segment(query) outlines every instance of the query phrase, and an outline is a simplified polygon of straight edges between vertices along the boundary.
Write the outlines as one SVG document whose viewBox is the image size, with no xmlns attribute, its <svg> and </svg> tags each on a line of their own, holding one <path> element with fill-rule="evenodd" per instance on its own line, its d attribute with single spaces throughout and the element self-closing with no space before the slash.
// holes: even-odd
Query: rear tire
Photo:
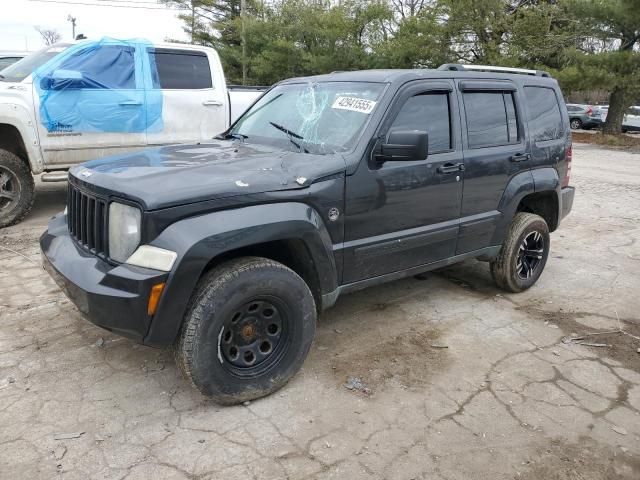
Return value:
<svg viewBox="0 0 640 480">
<path fill-rule="evenodd" d="M 175 349 L 176 363 L 196 388 L 219 404 L 230 405 L 262 397 L 282 387 L 301 367 L 308 353 L 315 334 L 316 320 L 315 302 L 308 286 L 297 274 L 284 265 L 269 259 L 254 257 L 245 257 L 223 263 L 204 276 L 199 283 L 185 315 L 183 327 Z"/>
<path fill-rule="evenodd" d="M 550 249 L 550 238 L 548 226 L 543 218 L 534 214 L 521 212 L 516 214 L 510 226 L 501 249 L 497 257 L 490 265 L 492 275 L 496 283 L 500 288 L 509 292 L 517 293 L 526 290 L 536 283 L 545 267 Z"/>
<path fill-rule="evenodd" d="M 9 226 L 18 223 L 31 211 L 35 197 L 35 185 L 33 177 L 27 164 L 17 156 L 11 152 L 0 149 L 0 228 Z"/>
</svg>

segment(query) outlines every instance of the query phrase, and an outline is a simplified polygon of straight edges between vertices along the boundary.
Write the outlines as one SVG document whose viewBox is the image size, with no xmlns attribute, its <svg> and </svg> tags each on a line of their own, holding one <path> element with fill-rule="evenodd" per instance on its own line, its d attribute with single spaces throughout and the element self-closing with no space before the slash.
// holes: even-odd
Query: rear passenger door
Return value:
<svg viewBox="0 0 640 480">
<path fill-rule="evenodd" d="M 191 143 L 209 139 L 225 130 L 228 125 L 228 99 L 226 93 L 226 84 L 214 85 L 211 64 L 217 65 L 214 59 L 210 59 L 206 51 L 191 49 L 158 48 L 148 48 L 148 60 L 152 84 L 150 94 L 160 89 L 162 97 L 162 110 L 160 119 L 149 128 L 147 135 L 147 144 L 154 145 L 181 143 Z M 158 112 L 149 112 L 150 116 L 158 117 Z"/>
<path fill-rule="evenodd" d="M 459 91 L 463 129 L 463 138 L 465 170 L 459 236 L 456 254 L 461 254 L 483 248 L 491 245 L 494 232 L 501 215 L 498 209 L 505 188 L 513 176 L 530 168 L 531 159 L 528 152 L 523 124 L 523 115 L 522 100 L 514 83 L 507 81 L 462 80 L 457 82 Z"/>
</svg>

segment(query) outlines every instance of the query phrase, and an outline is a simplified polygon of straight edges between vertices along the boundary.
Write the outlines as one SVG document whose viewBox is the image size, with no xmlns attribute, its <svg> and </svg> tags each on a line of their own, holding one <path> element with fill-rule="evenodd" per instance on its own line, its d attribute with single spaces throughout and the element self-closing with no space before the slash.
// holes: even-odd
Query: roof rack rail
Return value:
<svg viewBox="0 0 640 480">
<path fill-rule="evenodd" d="M 505 67 L 498 66 L 480 65 L 447 64 L 443 64 L 437 70 L 458 71 L 482 71 L 502 73 L 512 73 L 546 77 L 550 77 L 550 75 L 547 71 L 529 69 Z"/>
</svg>

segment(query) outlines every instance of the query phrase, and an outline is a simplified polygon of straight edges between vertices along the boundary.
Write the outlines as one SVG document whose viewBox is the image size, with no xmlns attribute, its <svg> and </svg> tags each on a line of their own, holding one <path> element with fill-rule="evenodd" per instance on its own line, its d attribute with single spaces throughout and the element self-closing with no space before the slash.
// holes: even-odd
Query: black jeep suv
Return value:
<svg viewBox="0 0 640 480">
<path fill-rule="evenodd" d="M 174 345 L 178 365 L 201 392 L 226 405 L 263 396 L 283 386 L 300 368 L 312 343 L 318 313 L 334 304 L 340 294 L 473 258 L 488 261 L 497 285 L 512 293 L 530 288 L 541 275 L 549 254 L 550 236 L 573 205 L 574 189 L 568 186 L 571 162 L 569 118 L 557 82 L 544 72 L 446 64 L 437 70 L 390 70 L 346 72 L 283 81 L 268 91 L 227 131 L 206 144 L 165 146 L 87 163 L 70 170 L 67 209 L 52 219 L 40 241 L 45 267 L 88 319 L 101 327 L 152 346 Z"/>
</svg>

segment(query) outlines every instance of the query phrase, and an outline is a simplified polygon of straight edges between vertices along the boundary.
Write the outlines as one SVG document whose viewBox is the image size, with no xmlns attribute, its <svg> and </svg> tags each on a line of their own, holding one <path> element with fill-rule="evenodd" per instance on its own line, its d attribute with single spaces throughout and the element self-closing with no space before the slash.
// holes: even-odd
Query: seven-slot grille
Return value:
<svg viewBox="0 0 640 480">
<path fill-rule="evenodd" d="M 71 235 L 79 244 L 96 254 L 102 256 L 106 256 L 107 242 L 107 205 L 106 201 L 94 196 L 81 191 L 76 187 L 69 183 L 67 202 L 67 214 L 68 228 Z"/>
</svg>

